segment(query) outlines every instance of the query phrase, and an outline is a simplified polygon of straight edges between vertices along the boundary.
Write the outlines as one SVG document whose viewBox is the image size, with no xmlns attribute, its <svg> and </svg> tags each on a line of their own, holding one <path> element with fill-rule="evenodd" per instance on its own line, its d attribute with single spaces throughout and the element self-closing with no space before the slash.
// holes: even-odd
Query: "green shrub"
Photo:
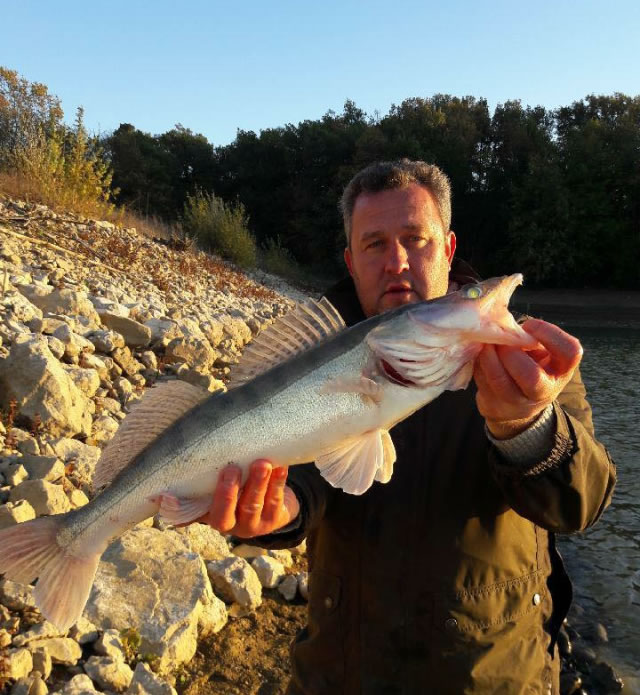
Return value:
<svg viewBox="0 0 640 695">
<path fill-rule="evenodd" d="M 302 280 L 303 274 L 302 270 L 289 250 L 283 246 L 279 238 L 278 236 L 275 239 L 271 238 L 267 240 L 262 253 L 262 267 L 268 272 L 290 280 L 298 282 Z"/>
<path fill-rule="evenodd" d="M 235 205 L 227 204 L 215 195 L 197 190 L 194 195 L 187 195 L 182 221 L 183 229 L 188 236 L 195 238 L 201 248 L 218 254 L 245 268 L 253 267 L 256 263 L 257 249 L 255 240 L 248 228 L 248 219 L 244 207 L 240 202 Z"/>
</svg>

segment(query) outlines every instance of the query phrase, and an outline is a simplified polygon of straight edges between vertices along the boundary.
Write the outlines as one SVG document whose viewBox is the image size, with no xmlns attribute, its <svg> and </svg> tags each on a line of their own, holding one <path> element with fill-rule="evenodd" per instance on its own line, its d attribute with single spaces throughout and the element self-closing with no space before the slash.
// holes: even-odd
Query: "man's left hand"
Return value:
<svg viewBox="0 0 640 695">
<path fill-rule="evenodd" d="M 508 439 L 527 429 L 547 406 L 553 402 L 571 378 L 582 357 L 582 346 L 578 340 L 555 325 L 536 319 L 529 319 L 521 327 L 539 341 L 541 347 L 528 352 L 511 346 L 484 345 L 475 363 L 474 376 L 478 389 L 476 399 L 479 411 L 483 416 L 492 435 L 499 439 Z"/>
</svg>

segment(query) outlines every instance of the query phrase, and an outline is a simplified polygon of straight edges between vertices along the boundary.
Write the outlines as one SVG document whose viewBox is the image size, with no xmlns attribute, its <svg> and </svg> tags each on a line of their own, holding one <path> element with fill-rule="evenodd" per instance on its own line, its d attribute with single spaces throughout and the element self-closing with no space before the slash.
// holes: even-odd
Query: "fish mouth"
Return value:
<svg viewBox="0 0 640 695">
<path fill-rule="evenodd" d="M 484 302 L 484 315 L 489 322 L 488 327 L 491 335 L 489 343 L 508 345 L 524 348 L 536 348 L 539 342 L 523 330 L 511 313 L 508 308 L 511 298 L 517 287 L 523 284 L 523 276 L 520 272 L 512 275 L 500 278 L 493 291 L 489 293 Z"/>
</svg>

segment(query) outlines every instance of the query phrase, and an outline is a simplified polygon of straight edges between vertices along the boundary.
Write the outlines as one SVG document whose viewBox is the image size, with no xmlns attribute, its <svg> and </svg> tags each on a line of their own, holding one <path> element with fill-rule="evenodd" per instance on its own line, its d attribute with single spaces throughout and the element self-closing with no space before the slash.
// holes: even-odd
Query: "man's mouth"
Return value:
<svg viewBox="0 0 640 695">
<path fill-rule="evenodd" d="M 397 284 L 398 285 L 391 285 L 386 288 L 384 294 L 399 294 L 411 292 L 414 290 L 409 286 Z"/>
</svg>

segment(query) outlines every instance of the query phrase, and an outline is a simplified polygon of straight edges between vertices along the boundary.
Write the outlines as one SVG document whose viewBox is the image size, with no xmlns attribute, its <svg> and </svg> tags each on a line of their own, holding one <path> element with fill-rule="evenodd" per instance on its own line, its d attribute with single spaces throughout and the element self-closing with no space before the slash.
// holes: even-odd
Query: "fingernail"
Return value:
<svg viewBox="0 0 640 695">
<path fill-rule="evenodd" d="M 222 478 L 225 483 L 232 483 L 236 482 L 238 478 L 238 472 L 234 469 L 229 469 L 224 471 L 223 470 Z"/>
<path fill-rule="evenodd" d="M 261 467 L 256 470 L 255 475 L 257 479 L 262 480 L 266 479 L 270 472 L 270 468 L 265 466 L 266 467 Z"/>
</svg>

